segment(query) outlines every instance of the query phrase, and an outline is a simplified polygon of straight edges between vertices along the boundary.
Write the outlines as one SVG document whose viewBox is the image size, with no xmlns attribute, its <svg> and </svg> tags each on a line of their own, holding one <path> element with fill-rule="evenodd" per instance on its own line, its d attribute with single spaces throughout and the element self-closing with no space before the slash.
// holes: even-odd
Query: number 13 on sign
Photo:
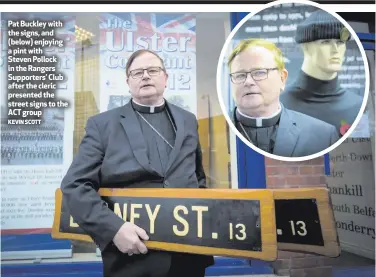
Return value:
<svg viewBox="0 0 376 277">
<path fill-rule="evenodd" d="M 292 221 L 289 221 L 291 225 L 292 233 L 295 237 L 296 233 L 301 236 L 306 236 L 307 234 L 306 225 L 304 221 L 297 221 L 295 222 L 291 220 Z M 296 232 L 295 227 L 295 226 L 299 228 Z"/>
<path fill-rule="evenodd" d="M 236 232 L 235 237 L 238 240 L 246 240 L 245 225 L 240 223 L 235 225 L 235 226 L 231 223 L 229 223 L 229 233 L 230 239 L 231 241 L 234 237 L 234 229 L 236 229 L 235 232 Z"/>
</svg>

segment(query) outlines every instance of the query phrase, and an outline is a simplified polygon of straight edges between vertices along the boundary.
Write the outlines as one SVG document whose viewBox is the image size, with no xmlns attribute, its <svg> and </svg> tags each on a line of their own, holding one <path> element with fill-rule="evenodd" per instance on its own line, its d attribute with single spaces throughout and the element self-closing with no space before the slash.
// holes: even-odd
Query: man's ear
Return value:
<svg viewBox="0 0 376 277">
<path fill-rule="evenodd" d="M 281 89 L 281 93 L 285 88 L 285 87 L 287 80 L 288 76 L 288 72 L 287 69 L 284 68 L 281 73 L 281 80 L 282 84 Z"/>
<path fill-rule="evenodd" d="M 167 72 L 165 72 L 165 81 L 166 83 L 165 88 L 167 88 L 168 84 L 168 78 L 169 76 Z"/>
</svg>

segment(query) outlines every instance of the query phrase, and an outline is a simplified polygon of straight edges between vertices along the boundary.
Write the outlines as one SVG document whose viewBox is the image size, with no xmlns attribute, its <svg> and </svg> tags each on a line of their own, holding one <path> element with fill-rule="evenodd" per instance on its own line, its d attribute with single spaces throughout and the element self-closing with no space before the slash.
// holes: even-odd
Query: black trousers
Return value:
<svg viewBox="0 0 376 277">
<path fill-rule="evenodd" d="M 144 255 L 140 254 L 130 256 L 119 251 L 114 244 L 110 244 L 102 253 L 103 267 L 104 277 L 204 277 L 206 268 L 214 263 L 213 257 L 207 256 L 178 253 L 170 253 L 163 251 L 150 250 L 148 254 Z"/>
<path fill-rule="evenodd" d="M 186 258 L 185 261 L 178 255 L 174 255 L 172 258 L 171 265 L 170 269 L 166 277 L 204 277 L 205 275 L 205 269 L 206 269 L 203 265 L 199 265 L 187 262 Z"/>
</svg>

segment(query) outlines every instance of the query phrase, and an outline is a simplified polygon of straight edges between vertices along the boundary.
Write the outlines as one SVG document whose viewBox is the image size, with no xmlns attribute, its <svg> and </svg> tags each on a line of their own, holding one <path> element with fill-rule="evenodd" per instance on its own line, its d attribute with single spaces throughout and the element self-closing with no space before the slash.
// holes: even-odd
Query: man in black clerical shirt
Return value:
<svg viewBox="0 0 376 277">
<path fill-rule="evenodd" d="M 192 188 L 205 187 L 206 179 L 202 164 L 202 157 L 198 134 L 198 123 L 194 115 L 166 101 L 163 96 L 168 77 L 163 61 L 159 56 L 148 50 L 139 50 L 132 54 L 127 63 L 126 70 L 126 78 L 132 98 L 126 105 L 99 114 L 89 118 L 86 127 L 86 134 L 82 141 L 78 152 L 61 184 L 63 196 L 75 221 L 90 235 L 102 252 L 104 277 L 204 277 L 206 267 L 213 264 L 213 257 L 172 252 L 148 250 L 143 241 L 149 239 L 147 232 L 131 222 L 126 222 L 107 207 L 97 192 L 99 188 Z"/>
<path fill-rule="evenodd" d="M 231 114 L 232 120 L 240 134 L 258 148 L 268 153 L 286 157 L 300 157 L 315 154 L 328 148 L 338 140 L 338 136 L 335 127 L 324 122 L 301 113 L 289 110 L 282 105 L 279 100 L 280 93 L 284 89 L 288 74 L 285 68 L 282 54 L 275 44 L 263 39 L 250 39 L 241 41 L 231 54 L 229 58 L 228 63 L 236 107 Z"/>
<path fill-rule="evenodd" d="M 287 88 L 281 96 L 281 101 L 285 107 L 311 116 L 326 122 L 336 127 L 340 136 L 344 135 L 353 123 L 359 113 L 364 98 L 352 92 L 341 88 L 338 78 L 338 72 L 342 69 L 342 64 L 345 58 L 346 44 L 350 38 L 350 33 L 337 18 L 323 10 L 318 10 L 310 15 L 305 21 L 298 25 L 295 38 L 296 42 L 302 46 L 304 56 L 304 60 L 299 74 L 293 84 Z"/>
</svg>

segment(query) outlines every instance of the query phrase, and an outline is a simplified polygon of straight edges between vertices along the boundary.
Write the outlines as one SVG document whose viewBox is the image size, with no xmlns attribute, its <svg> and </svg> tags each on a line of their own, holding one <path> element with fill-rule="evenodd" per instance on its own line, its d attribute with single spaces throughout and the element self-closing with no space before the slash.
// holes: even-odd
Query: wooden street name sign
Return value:
<svg viewBox="0 0 376 277">
<path fill-rule="evenodd" d="M 273 190 L 275 204 L 276 218 L 276 230 L 278 246 L 278 250 L 284 250 L 314 253 L 331 257 L 336 257 L 340 255 L 340 248 L 333 211 L 328 190 L 323 188 L 313 189 L 279 189 Z"/>
<path fill-rule="evenodd" d="M 221 256 L 237 257 L 270 261 L 277 260 L 277 250 L 288 250 L 301 251 L 320 254 L 334 257 L 339 255 L 339 248 L 334 221 L 327 189 L 313 189 L 255 190 L 243 189 L 239 190 L 229 189 L 100 189 L 99 194 L 113 212 L 126 221 L 132 222 L 145 230 L 149 236 L 149 241 L 145 242 L 146 246 L 151 249 Z M 58 239 L 70 239 L 88 241 L 93 241 L 74 220 L 64 203 L 61 190 L 57 189 L 56 194 L 54 222 L 52 232 L 52 237 Z"/>
<path fill-rule="evenodd" d="M 110 209 L 123 219 L 132 222 L 145 230 L 149 236 L 149 241 L 144 242 L 147 248 L 181 252 L 223 256 L 254 258 L 265 260 L 275 260 L 277 251 L 275 231 L 275 212 L 272 192 L 267 190 L 181 189 L 100 189 L 99 193 Z M 56 193 L 56 208 L 52 236 L 56 238 L 74 239 L 91 241 L 90 237 L 82 230 L 67 211 L 67 207 L 62 206 L 62 194 L 59 189 Z"/>
</svg>

